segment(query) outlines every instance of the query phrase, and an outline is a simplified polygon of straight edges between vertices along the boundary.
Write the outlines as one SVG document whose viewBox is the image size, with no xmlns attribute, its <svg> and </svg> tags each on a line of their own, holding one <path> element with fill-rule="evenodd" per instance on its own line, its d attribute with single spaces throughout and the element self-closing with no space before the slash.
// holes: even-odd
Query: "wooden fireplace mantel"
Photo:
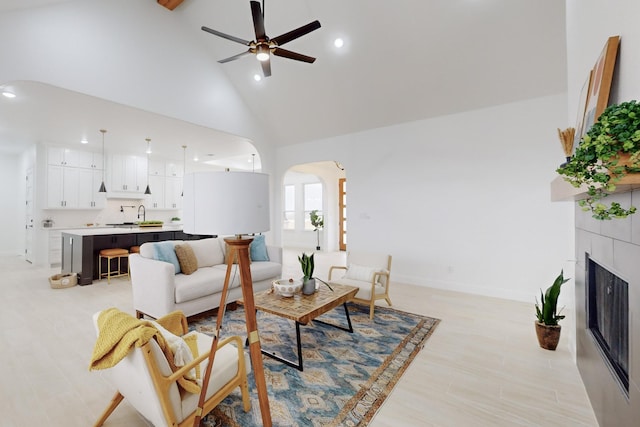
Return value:
<svg viewBox="0 0 640 427">
<path fill-rule="evenodd" d="M 551 183 L 551 202 L 564 201 L 575 201 L 587 198 L 587 187 L 583 186 L 576 188 L 566 181 L 559 174 Z M 619 183 L 616 184 L 616 190 L 610 194 L 628 192 L 636 189 L 640 189 L 640 173 L 636 174 L 629 174 L 622 178 Z"/>
</svg>

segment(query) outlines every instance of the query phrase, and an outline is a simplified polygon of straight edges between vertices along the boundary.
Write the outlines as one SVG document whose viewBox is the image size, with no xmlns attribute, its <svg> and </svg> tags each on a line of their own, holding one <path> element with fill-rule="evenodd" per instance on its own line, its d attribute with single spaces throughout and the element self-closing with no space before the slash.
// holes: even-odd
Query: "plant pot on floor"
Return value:
<svg viewBox="0 0 640 427">
<path fill-rule="evenodd" d="M 539 344 L 543 349 L 552 350 L 556 350 L 560 337 L 561 329 L 561 325 L 546 325 L 540 322 L 536 321 L 535 325 L 537 337 Z"/>
</svg>

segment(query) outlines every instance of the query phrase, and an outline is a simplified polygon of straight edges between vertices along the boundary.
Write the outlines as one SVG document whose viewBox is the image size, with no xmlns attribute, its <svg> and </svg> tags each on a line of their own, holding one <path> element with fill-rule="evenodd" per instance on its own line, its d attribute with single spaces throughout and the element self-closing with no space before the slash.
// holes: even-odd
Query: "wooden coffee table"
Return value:
<svg viewBox="0 0 640 427">
<path fill-rule="evenodd" d="M 346 303 L 357 294 L 358 288 L 344 285 L 332 285 L 333 291 L 321 283 L 319 288 L 313 295 L 305 295 L 299 292 L 290 297 L 283 297 L 270 290 L 255 294 L 255 309 L 294 321 L 296 328 L 298 363 L 294 362 L 277 355 L 262 348 L 262 354 L 284 363 L 301 371 L 303 370 L 303 362 L 300 335 L 300 325 L 306 325 L 311 321 L 340 305 L 344 306 L 348 327 L 341 326 L 323 322 L 319 320 L 314 321 L 353 333 L 353 329 Z M 243 300 L 239 299 L 238 303 L 243 305 Z"/>
</svg>

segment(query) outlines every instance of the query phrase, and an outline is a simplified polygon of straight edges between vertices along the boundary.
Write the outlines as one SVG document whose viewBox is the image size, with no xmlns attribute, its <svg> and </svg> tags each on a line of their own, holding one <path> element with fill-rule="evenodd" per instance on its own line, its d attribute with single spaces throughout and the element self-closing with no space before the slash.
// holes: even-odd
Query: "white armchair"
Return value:
<svg viewBox="0 0 640 427">
<path fill-rule="evenodd" d="M 113 399 L 94 426 L 101 426 L 124 398 L 146 419 L 155 426 L 192 426 L 198 405 L 199 394 L 179 390 L 177 381 L 195 368 L 199 366 L 198 374 L 203 376 L 208 362 L 212 339 L 208 335 L 196 332 L 189 332 L 197 336 L 198 355 L 193 360 L 174 372 L 155 338 L 140 347 L 133 347 L 126 356 L 114 366 L 104 371 L 107 378 L 117 389 Z M 247 377 L 247 372 L 250 368 L 250 362 L 243 350 L 242 340 L 237 336 L 232 336 L 219 342 L 208 386 L 202 416 L 206 415 L 237 387 L 241 389 L 244 410 L 249 411 L 250 405 Z M 186 318 L 182 315 L 180 331 L 172 330 L 177 335 L 183 335 L 188 333 Z M 99 312 L 94 315 L 94 324 L 97 332 Z M 163 317 L 156 321 L 164 327 Z M 202 385 L 202 379 L 197 379 L 198 384 Z"/>
<path fill-rule="evenodd" d="M 334 283 L 359 287 L 359 291 L 352 300 L 358 302 L 369 305 L 370 309 L 370 319 L 374 318 L 375 300 L 384 299 L 390 307 L 392 305 L 389 294 L 390 274 L 392 258 L 391 255 L 360 252 L 353 252 L 349 251 L 347 255 L 347 266 L 333 266 L 329 268 L 328 280 L 330 284 Z M 343 270 L 343 275 L 339 277 L 338 270 Z"/>
</svg>

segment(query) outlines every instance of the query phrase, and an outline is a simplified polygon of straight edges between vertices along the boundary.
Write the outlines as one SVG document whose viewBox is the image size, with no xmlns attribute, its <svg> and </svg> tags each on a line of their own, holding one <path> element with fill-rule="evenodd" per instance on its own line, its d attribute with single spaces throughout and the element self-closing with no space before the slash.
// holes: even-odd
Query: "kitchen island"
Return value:
<svg viewBox="0 0 640 427">
<path fill-rule="evenodd" d="M 172 240 L 196 240 L 213 236 L 203 235 L 194 235 L 185 233 L 180 229 L 165 226 L 153 227 L 145 227 L 129 226 L 125 227 L 103 228 L 84 228 L 64 230 L 61 235 L 62 255 L 62 273 L 77 273 L 79 285 L 90 285 L 98 278 L 98 256 L 101 249 L 120 248 L 129 250 L 133 246 L 139 246 L 147 242 L 152 242 Z M 127 269 L 128 265 L 124 264 L 122 268 Z"/>
</svg>

